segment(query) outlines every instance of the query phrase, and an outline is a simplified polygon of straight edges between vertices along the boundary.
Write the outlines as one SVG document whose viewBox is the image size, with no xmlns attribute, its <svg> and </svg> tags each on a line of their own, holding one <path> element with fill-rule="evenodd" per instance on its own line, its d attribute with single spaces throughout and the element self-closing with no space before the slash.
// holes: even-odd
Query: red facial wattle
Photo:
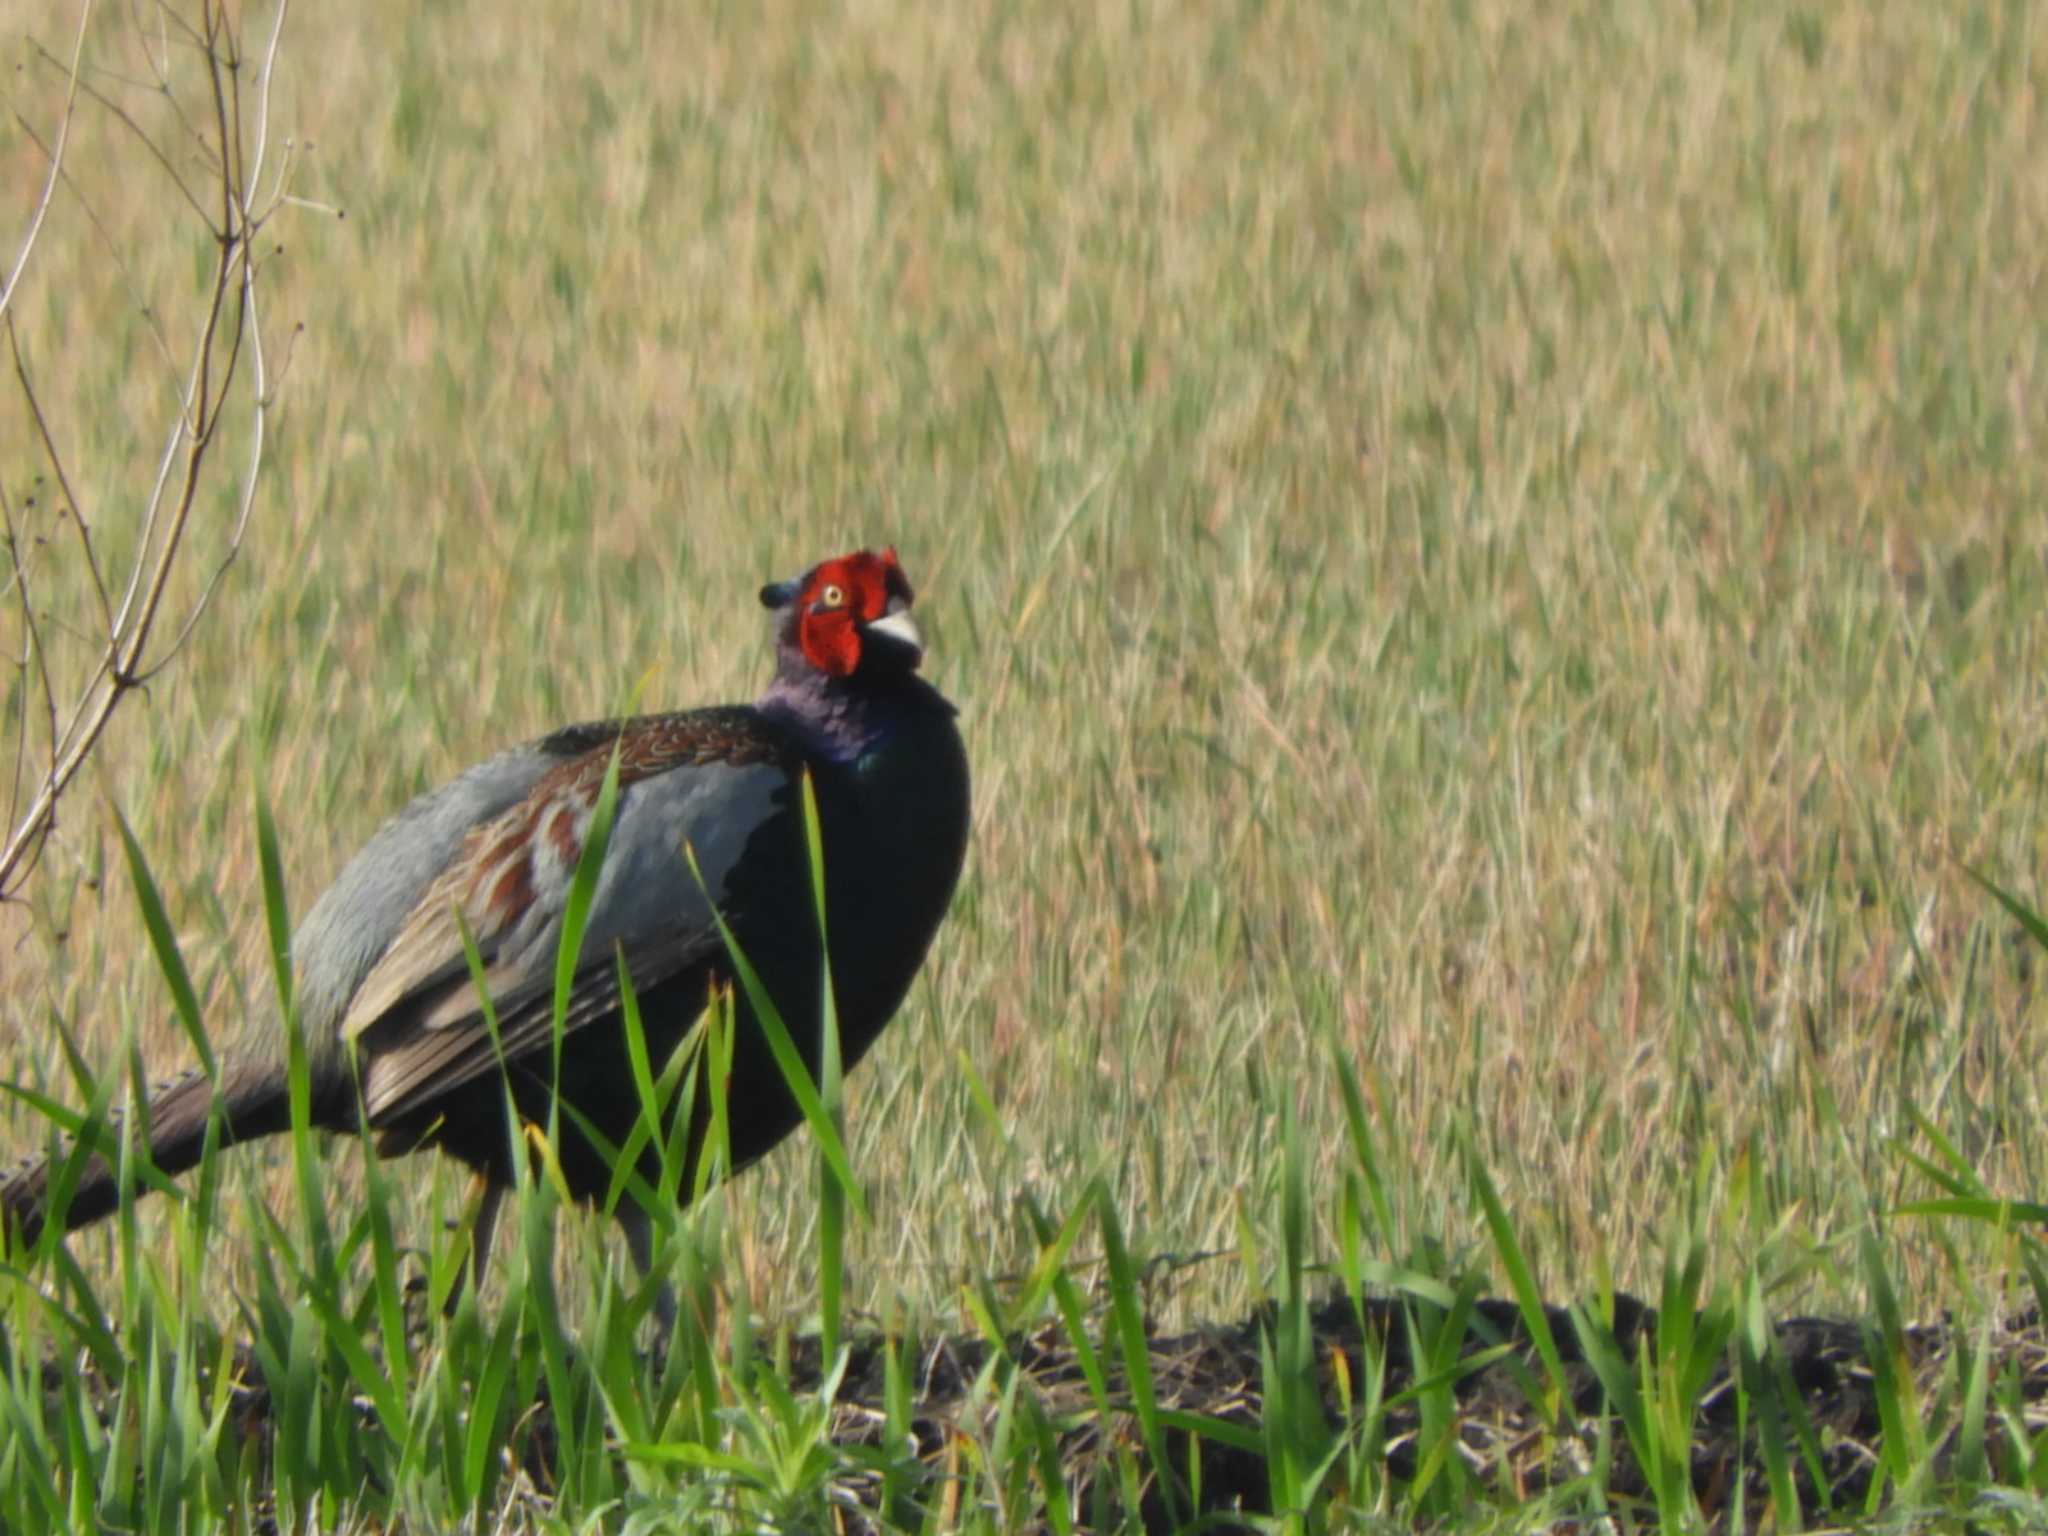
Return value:
<svg viewBox="0 0 2048 1536">
<path fill-rule="evenodd" d="M 799 637 L 805 656 L 822 671 L 835 676 L 850 676 L 858 667 L 861 656 L 860 636 L 850 611 L 842 608 L 822 611 L 807 610 L 799 621 Z"/>
<path fill-rule="evenodd" d="M 911 589 L 892 548 L 878 554 L 862 551 L 822 563 L 809 575 L 796 599 L 798 610 L 797 637 L 803 653 L 812 664 L 831 676 L 851 676 L 859 667 L 864 656 L 864 627 L 890 622 L 892 636 L 900 629 L 907 631 L 915 648 L 915 628 L 908 623 L 906 610 L 912 598 Z"/>
</svg>

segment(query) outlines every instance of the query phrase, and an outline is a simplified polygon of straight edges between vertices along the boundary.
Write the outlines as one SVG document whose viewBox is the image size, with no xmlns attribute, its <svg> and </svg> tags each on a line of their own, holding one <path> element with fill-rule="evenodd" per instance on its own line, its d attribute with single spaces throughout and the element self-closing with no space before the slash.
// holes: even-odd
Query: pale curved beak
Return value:
<svg viewBox="0 0 2048 1536">
<path fill-rule="evenodd" d="M 921 660 L 925 649 L 921 634 L 910 614 L 909 607 L 900 600 L 892 601 L 884 616 L 863 626 L 869 635 L 879 635 L 910 649 L 915 659 Z"/>
</svg>

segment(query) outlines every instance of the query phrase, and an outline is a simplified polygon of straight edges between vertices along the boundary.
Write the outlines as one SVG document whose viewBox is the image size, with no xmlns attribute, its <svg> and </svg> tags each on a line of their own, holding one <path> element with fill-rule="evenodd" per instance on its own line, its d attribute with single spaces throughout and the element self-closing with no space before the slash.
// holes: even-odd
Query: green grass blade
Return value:
<svg viewBox="0 0 2048 1536">
<path fill-rule="evenodd" d="M 615 737 L 563 910 L 556 952 L 553 998 L 551 1082 L 559 1086 L 568 1008 L 582 964 L 583 939 L 607 850 L 619 796 L 620 750 L 624 736 Z M 548 1136 L 551 1143 L 558 1139 L 559 1094 L 551 1101 Z"/>
<path fill-rule="evenodd" d="M 803 819 L 821 961 L 819 1039 L 819 1099 L 821 1108 L 843 1139 L 842 1064 L 827 924 L 826 875 L 821 824 L 814 781 L 807 768 L 802 777 Z M 817 1253 L 822 1350 L 827 1358 L 837 1358 L 841 1345 L 845 1275 L 845 1231 L 848 1189 L 821 1150 L 818 1157 L 819 1212 Z"/>
<path fill-rule="evenodd" d="M 1539 1288 L 1495 1186 L 1479 1156 L 1468 1125 L 1460 1128 L 1459 1140 L 1466 1156 L 1469 1186 L 1480 1203 L 1495 1250 L 1507 1272 L 1520 1317 L 1544 1367 L 1546 1396 L 1542 1405 L 1545 1421 L 1554 1423 L 1569 1393 L 1563 1366 Z"/>
<path fill-rule="evenodd" d="M 2048 950 L 2048 921 L 2018 897 L 1997 884 L 1971 866 L 1967 864 L 1960 866 L 1967 877 L 1995 899 L 2022 928 L 2035 945 Z"/>
<path fill-rule="evenodd" d="M 1064 1264 L 1083 1223 L 1108 1196 L 1106 1184 L 1099 1173 L 1088 1181 L 1065 1221 L 1056 1231 L 1034 1198 L 1027 1193 L 1021 1201 L 1041 1251 L 1019 1304 L 1011 1309 L 1008 1328 L 992 1320 L 986 1330 L 1001 1338 L 1013 1328 L 1025 1327 L 1034 1319 L 1048 1291 L 1054 1299 L 1068 1342 L 1098 1414 L 1106 1421 L 1113 1410 L 1107 1375 L 1089 1335 L 1086 1303 Z"/>
<path fill-rule="evenodd" d="M 124 816 L 116 809 L 113 819 L 121 841 L 148 939 L 159 970 L 171 992 L 176 1017 L 209 1078 L 218 1081 L 218 1070 L 201 1016 L 199 1003 L 161 898 L 142 849 Z"/>
<path fill-rule="evenodd" d="M 1141 1285 L 1127 1248 L 1114 1206 L 1105 1188 L 1097 1203 L 1110 1291 L 1112 1320 L 1124 1369 L 1126 1386 L 1170 1522 L 1177 1519 L 1180 1497 L 1172 1464 L 1166 1454 L 1166 1444 L 1151 1364 L 1150 1345 L 1140 1304 Z"/>
<path fill-rule="evenodd" d="M 274 985 L 283 1017 L 291 1017 L 294 1011 L 294 986 L 289 909 L 276 827 L 269 800 L 259 787 L 254 797 L 262 896 Z"/>
<path fill-rule="evenodd" d="M 865 1201 L 855 1180 L 839 1133 L 822 1100 L 790 1032 L 725 919 L 713 903 L 713 918 L 754 1017 L 820 1151 L 848 1197 L 848 1204 L 861 1222 L 868 1220 Z M 710 897 L 692 847 L 684 850 L 697 881 Z"/>
</svg>

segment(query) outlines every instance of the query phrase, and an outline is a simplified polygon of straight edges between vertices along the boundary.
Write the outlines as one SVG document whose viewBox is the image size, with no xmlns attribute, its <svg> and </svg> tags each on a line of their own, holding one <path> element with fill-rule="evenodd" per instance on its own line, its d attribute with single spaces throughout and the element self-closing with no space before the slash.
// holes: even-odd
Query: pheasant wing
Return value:
<svg viewBox="0 0 2048 1536">
<path fill-rule="evenodd" d="M 427 891 L 352 997 L 340 1030 L 359 1052 L 366 1115 L 372 1124 L 384 1123 L 547 1043 L 551 1034 L 553 980 L 567 898 L 611 755 L 609 742 L 560 765 L 539 780 L 525 799 L 471 833 L 460 855 Z M 620 796 L 584 935 L 583 961 L 572 984 L 564 1027 L 574 1030 L 617 1010 L 616 954 L 624 954 L 637 989 L 644 991 L 719 952 L 711 905 L 757 838 L 792 848 L 793 763 L 784 740 L 749 710 L 713 710 L 634 723 L 618 739 Z M 498 1027 L 494 1042 L 464 951 L 464 930 L 476 946 Z M 705 882 L 700 886 L 683 853 L 692 846 Z"/>
</svg>

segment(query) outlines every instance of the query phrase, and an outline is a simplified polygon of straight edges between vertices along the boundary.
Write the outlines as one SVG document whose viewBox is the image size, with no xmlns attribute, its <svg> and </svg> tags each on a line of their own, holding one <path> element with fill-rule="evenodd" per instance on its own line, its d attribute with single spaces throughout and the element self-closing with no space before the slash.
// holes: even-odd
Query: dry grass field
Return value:
<svg viewBox="0 0 2048 1536">
<path fill-rule="evenodd" d="M 918 588 L 935 680 L 961 705 L 978 801 L 967 879 L 913 1000 L 848 1086 L 848 1134 L 873 1217 L 848 1233 L 848 1302 L 869 1316 L 954 1326 L 979 1281 L 1016 1286 L 1041 1257 L 1027 1201 L 1063 1220 L 1101 1176 L 1136 1265 L 1162 1259 L 1145 1300 L 1162 1326 L 1241 1316 L 1273 1292 L 1294 1117 L 1318 1285 L 1354 1250 L 1398 1273 L 1509 1275 L 1471 1170 L 1482 1168 L 1545 1298 L 1658 1292 L 1671 1253 L 1698 1233 L 1706 1288 L 1753 1286 L 1773 1309 L 1870 1314 L 1875 1256 L 1906 1315 L 1995 1315 L 2031 1300 L 2013 1230 L 1895 1214 L 1938 1188 L 1936 1132 L 1995 1196 L 2048 1198 L 2048 1030 L 2037 951 L 1967 870 L 2038 903 L 2048 865 L 2048 31 L 2027 5 L 1302 3 L 575 5 L 368 2 L 291 11 L 268 110 L 292 198 L 267 224 L 261 298 L 276 399 L 246 542 L 176 662 L 121 710 L 4 933 L 0 1076 L 74 1102 L 52 1018 L 110 1071 L 134 1041 L 153 1072 L 187 1060 L 112 827 L 125 816 L 150 862 L 216 1039 L 267 1024 L 255 797 L 275 807 L 295 912 L 402 801 L 485 753 L 572 718 L 751 697 L 767 668 L 755 587 L 848 546 L 894 542 Z M 72 163 L 10 317 L 106 550 L 132 541 L 211 250 L 169 173 L 196 167 L 149 60 L 181 55 L 145 6 L 94 12 Z M 773 1324 L 817 1307 L 817 1181 L 799 1145 L 718 1197 L 718 1293 Z M 10 243 L 36 204 L 74 18 L 15 0 L 0 173 Z M 231 1330 L 263 1247 L 239 1191 L 292 1205 L 285 1146 L 236 1151 L 202 1267 L 171 1266 L 164 1294 Z M 59 669 L 90 663 L 89 594 L 54 522 L 38 588 Z M 452 1168 L 395 1165 L 404 1243 L 427 1243 L 462 1193 Z M 211 569 L 235 490 L 232 457 L 202 499 L 175 606 Z M 21 508 L 45 467 L 15 391 L 0 424 L 0 484 Z M 1368 1212 L 1337 1062 L 1361 1086 L 1386 1221 Z M 88 1274 L 123 1272 L 112 1228 L 71 1244 Z M 332 1210 L 361 1203 L 357 1151 L 330 1159 Z M 0 1102 L 0 1150 L 40 1141 L 37 1115 Z M 1093 1227 L 1070 1255 L 1084 1288 L 1107 1283 Z M 160 1199 L 137 1208 L 142 1240 L 186 1221 Z"/>
</svg>

